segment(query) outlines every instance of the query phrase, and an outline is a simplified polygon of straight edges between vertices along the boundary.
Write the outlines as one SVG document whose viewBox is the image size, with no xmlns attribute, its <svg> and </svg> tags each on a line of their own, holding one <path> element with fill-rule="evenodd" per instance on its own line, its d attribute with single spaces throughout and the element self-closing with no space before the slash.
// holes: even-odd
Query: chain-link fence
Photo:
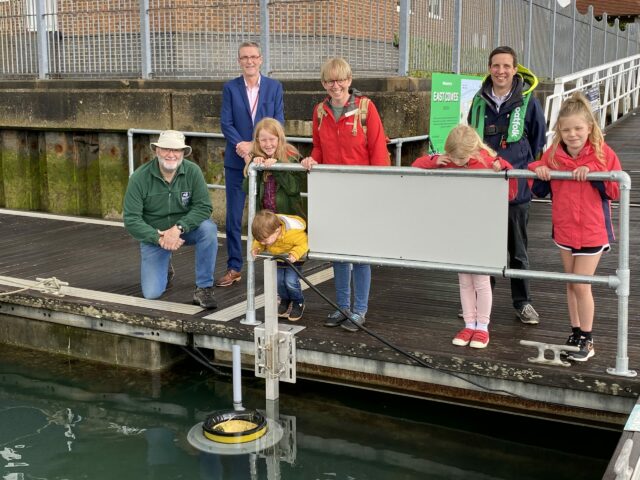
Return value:
<svg viewBox="0 0 640 480">
<path fill-rule="evenodd" d="M 562 8 L 553 0 L 217 0 L 0 0 L 0 79 L 42 78 L 229 78 L 238 74 L 236 55 L 238 45 L 246 40 L 258 41 L 263 47 L 264 71 L 278 78 L 318 77 L 320 64 L 329 56 L 341 56 L 347 58 L 357 76 L 385 76 L 437 71 L 467 73 L 485 73 L 489 51 L 498 44 L 515 47 L 522 61 L 541 77 L 551 78 L 640 53 L 639 24 L 628 24 L 623 31 L 616 22 L 609 27 L 606 16 L 597 21 L 591 12 L 580 14 L 573 5 Z"/>
</svg>

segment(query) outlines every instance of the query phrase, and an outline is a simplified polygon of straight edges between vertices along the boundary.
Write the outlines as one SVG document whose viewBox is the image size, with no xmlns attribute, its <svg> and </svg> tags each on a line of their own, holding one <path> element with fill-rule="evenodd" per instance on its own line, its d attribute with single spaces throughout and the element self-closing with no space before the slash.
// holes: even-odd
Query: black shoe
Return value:
<svg viewBox="0 0 640 480">
<path fill-rule="evenodd" d="M 278 317 L 283 318 L 289 318 L 289 313 L 292 303 L 293 302 L 287 301 L 283 301 L 281 300 L 278 306 Z"/>
<path fill-rule="evenodd" d="M 579 341 L 579 345 L 580 351 L 576 352 L 568 352 L 567 359 L 582 362 L 586 361 L 593 356 L 594 356 L 595 352 L 593 344 L 593 339 L 588 339 L 582 335 Z"/>
<path fill-rule="evenodd" d="M 289 320 L 291 321 L 295 321 L 299 320 L 302 316 L 304 311 L 305 305 L 306 304 L 302 303 L 293 302 L 292 305 L 291 310 L 289 314 Z"/>
<path fill-rule="evenodd" d="M 567 339 L 565 343 L 565 345 L 573 347 L 578 347 L 580 343 L 580 334 L 572 333 L 571 333 L 569 337 Z M 565 351 L 561 351 L 560 355 L 563 357 L 567 357 L 568 356 L 570 352 Z"/>
<path fill-rule="evenodd" d="M 167 281 L 166 288 L 168 288 L 172 286 L 172 281 L 175 275 L 175 271 L 173 267 L 171 261 L 169 264 L 167 275 Z"/>
<path fill-rule="evenodd" d="M 360 330 L 359 325 L 364 325 L 365 321 L 365 316 L 357 313 L 352 313 L 349 318 L 341 324 L 341 327 L 346 330 L 352 332 L 356 332 Z"/>
<path fill-rule="evenodd" d="M 347 317 L 338 310 L 337 310 L 327 316 L 327 318 L 324 323 L 324 326 L 331 327 L 335 327 L 339 326 L 345 321 Z"/>
<path fill-rule="evenodd" d="M 459 308 L 457 315 L 458 318 L 462 319 L 464 318 L 463 313 L 463 309 L 461 308 Z"/>
<path fill-rule="evenodd" d="M 213 287 L 205 287 L 203 288 L 197 287 L 194 292 L 193 299 L 193 303 L 200 306 L 205 309 L 213 309 L 217 308 L 217 303 L 214 296 L 214 291 Z"/>
</svg>

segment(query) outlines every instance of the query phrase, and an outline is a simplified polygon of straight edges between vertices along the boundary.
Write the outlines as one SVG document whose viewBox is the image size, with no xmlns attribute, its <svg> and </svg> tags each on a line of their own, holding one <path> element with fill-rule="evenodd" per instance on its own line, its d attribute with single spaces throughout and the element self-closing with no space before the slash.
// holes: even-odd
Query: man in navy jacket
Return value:
<svg viewBox="0 0 640 480">
<path fill-rule="evenodd" d="M 526 169 L 531 162 L 542 153 L 546 140 L 546 124 L 542 107 L 532 93 L 538 82 L 537 78 L 528 70 L 517 63 L 516 51 L 506 45 L 493 50 L 489 57 L 489 73 L 475 97 L 468 118 L 469 124 L 476 129 L 485 142 L 516 169 Z M 509 203 L 508 238 L 509 268 L 528 270 L 529 264 L 527 249 L 528 240 L 527 229 L 531 192 L 525 179 L 519 179 L 518 196 Z M 513 305 L 516 310 L 516 315 L 524 324 L 539 324 L 539 316 L 531 304 L 531 297 L 528 280 L 511 278 L 511 290 Z"/>
<path fill-rule="evenodd" d="M 226 230 L 228 259 L 226 273 L 215 281 L 217 287 L 229 287 L 240 280 L 243 261 L 241 238 L 242 219 L 246 196 L 242 189 L 243 171 L 251 149 L 254 126 L 264 117 L 272 117 L 284 124 L 284 113 L 283 90 L 281 83 L 260 74 L 262 59 L 259 45 L 254 42 L 243 42 L 238 49 L 238 60 L 243 75 L 224 84 L 221 117 L 221 128 L 226 140 L 225 156 L 224 160 L 226 195 Z"/>
</svg>

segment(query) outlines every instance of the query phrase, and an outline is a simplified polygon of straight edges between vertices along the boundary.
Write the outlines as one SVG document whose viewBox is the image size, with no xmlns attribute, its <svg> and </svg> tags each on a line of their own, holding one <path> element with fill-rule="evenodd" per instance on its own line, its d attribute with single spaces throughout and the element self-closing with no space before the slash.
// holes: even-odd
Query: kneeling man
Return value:
<svg viewBox="0 0 640 480">
<path fill-rule="evenodd" d="M 140 243 L 141 263 L 141 280 L 143 296 L 148 299 L 158 299 L 165 291 L 174 274 L 171 262 L 172 254 L 184 245 L 195 245 L 195 289 L 192 302 L 208 310 L 218 307 L 213 290 L 214 271 L 217 251 L 217 226 L 211 219 L 212 206 L 204 176 L 198 165 L 183 158 L 190 155 L 192 149 L 185 144 L 185 137 L 181 132 L 169 130 L 161 132 L 157 142 L 152 142 L 150 146 L 155 155 L 154 159 L 139 167 L 130 178 L 124 200 L 124 222 L 126 230 Z"/>
</svg>

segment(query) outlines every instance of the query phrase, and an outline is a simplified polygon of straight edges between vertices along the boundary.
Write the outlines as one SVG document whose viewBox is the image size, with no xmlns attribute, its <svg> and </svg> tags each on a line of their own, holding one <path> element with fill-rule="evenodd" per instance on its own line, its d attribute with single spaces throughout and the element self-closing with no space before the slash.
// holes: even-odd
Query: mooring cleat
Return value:
<svg viewBox="0 0 640 480">
<path fill-rule="evenodd" d="M 549 365 L 569 367 L 572 363 L 561 359 L 561 354 L 564 352 L 575 352 L 579 351 L 579 347 L 575 346 L 570 346 L 563 344 L 552 344 L 540 342 L 524 340 L 520 340 L 520 345 L 536 347 L 538 350 L 538 357 L 528 357 L 529 362 Z M 553 359 L 545 358 L 545 351 L 549 351 L 553 352 Z"/>
</svg>

